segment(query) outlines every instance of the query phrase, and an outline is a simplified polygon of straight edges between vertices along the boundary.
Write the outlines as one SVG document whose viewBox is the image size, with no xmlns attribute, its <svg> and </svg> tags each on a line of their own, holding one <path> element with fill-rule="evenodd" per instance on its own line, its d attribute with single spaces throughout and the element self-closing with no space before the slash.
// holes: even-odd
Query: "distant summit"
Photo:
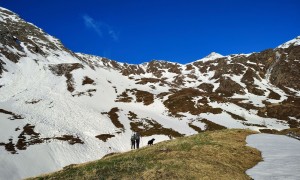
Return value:
<svg viewBox="0 0 300 180">
<path fill-rule="evenodd" d="M 204 62 L 213 60 L 224 57 L 224 56 L 220 54 L 215 52 L 211 52 L 210 54 L 203 58 L 196 61 L 200 61 Z"/>
<path fill-rule="evenodd" d="M 291 40 L 286 42 L 281 45 L 280 45 L 276 48 L 287 48 L 291 46 L 291 45 L 294 46 L 299 46 L 300 44 L 300 36 L 297 36 L 297 37 Z"/>
</svg>

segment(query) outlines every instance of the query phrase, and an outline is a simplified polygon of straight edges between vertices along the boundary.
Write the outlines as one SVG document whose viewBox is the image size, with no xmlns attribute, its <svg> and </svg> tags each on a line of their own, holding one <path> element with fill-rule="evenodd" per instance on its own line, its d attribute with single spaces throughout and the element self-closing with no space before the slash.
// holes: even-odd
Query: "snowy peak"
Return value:
<svg viewBox="0 0 300 180">
<path fill-rule="evenodd" d="M 208 61 L 213 60 L 224 57 L 224 56 L 220 54 L 215 52 L 211 52 L 210 54 L 203 58 L 196 61 L 200 61 L 204 62 Z"/>
<path fill-rule="evenodd" d="M 287 48 L 291 46 L 299 46 L 300 44 L 300 36 L 297 36 L 297 37 L 280 45 L 276 48 Z"/>
<path fill-rule="evenodd" d="M 37 59 L 41 62 L 52 63 L 57 63 L 66 62 L 70 63 L 79 61 L 77 56 L 71 51 L 64 47 L 64 45 L 56 38 L 48 34 L 41 29 L 31 23 L 27 22 L 19 17 L 18 15 L 4 8 L 0 8 L 0 50 L 3 54 L 6 59 L 13 62 L 17 62 L 23 57 L 29 57 L 33 59 Z"/>
<path fill-rule="evenodd" d="M 10 18 L 11 19 L 15 19 L 19 18 L 18 16 L 9 10 L 4 8 L 0 7 L 0 16 L 1 14 L 0 19 L 1 22 L 5 22 L 6 20 Z"/>
</svg>

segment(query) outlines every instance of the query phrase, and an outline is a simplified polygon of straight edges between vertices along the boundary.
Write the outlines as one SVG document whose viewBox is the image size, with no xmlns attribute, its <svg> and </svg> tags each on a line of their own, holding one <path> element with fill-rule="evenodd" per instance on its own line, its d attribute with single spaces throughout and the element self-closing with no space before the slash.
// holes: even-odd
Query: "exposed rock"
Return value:
<svg viewBox="0 0 300 180">
<path fill-rule="evenodd" d="M 195 89 L 190 88 L 186 88 L 180 90 L 169 96 L 167 100 L 163 102 L 165 103 L 164 104 L 168 109 L 171 114 L 178 117 L 183 116 L 177 113 L 184 112 L 188 112 L 193 115 L 196 115 L 202 113 L 210 112 L 214 114 L 222 113 L 221 112 L 222 110 L 218 108 L 213 108 L 211 107 L 207 104 L 202 105 L 198 104 L 198 102 L 195 103 L 193 100 L 194 97 L 197 97 L 203 95 L 200 91 Z"/>
<path fill-rule="evenodd" d="M 216 89 L 216 93 L 220 93 L 223 96 L 227 97 L 232 96 L 236 93 L 237 94 L 245 94 L 244 88 L 239 84 L 229 78 L 224 77 L 220 77 L 220 79 L 218 81 L 220 84 L 218 88 Z"/>
<path fill-rule="evenodd" d="M 54 74 L 58 76 L 62 76 L 63 75 L 67 78 L 66 82 L 68 91 L 73 92 L 75 89 L 74 84 L 75 86 L 73 77 L 71 73 L 72 71 L 80 68 L 84 68 L 84 66 L 82 64 L 78 63 L 65 63 L 61 64 L 49 65 L 49 68 L 53 73 Z"/>
<path fill-rule="evenodd" d="M 97 138 L 100 140 L 101 140 L 105 142 L 110 138 L 115 137 L 115 135 L 107 134 L 103 134 L 95 136 Z"/>
<path fill-rule="evenodd" d="M 77 143 L 81 144 L 85 143 L 78 137 L 76 137 L 72 135 L 66 135 L 55 137 L 40 137 L 40 133 L 35 132 L 34 130 L 35 126 L 30 124 L 26 124 L 23 128 L 23 131 L 19 134 L 18 139 L 16 144 L 14 143 L 12 138 L 10 138 L 8 143 L 0 142 L 0 146 L 4 146 L 6 151 L 10 152 L 12 154 L 17 154 L 18 150 L 25 150 L 30 146 L 38 144 L 50 142 L 50 140 L 57 140 L 66 141 L 71 145 L 77 144 Z"/>
<path fill-rule="evenodd" d="M 300 56 L 300 46 L 293 46 L 286 50 L 289 52 L 287 60 L 279 60 L 279 61 L 274 67 L 271 73 L 270 80 L 274 85 L 279 86 L 284 86 L 292 88 L 296 90 L 300 90 L 300 62 L 299 64 Z"/>
<path fill-rule="evenodd" d="M 94 84 L 94 80 L 86 76 L 85 76 L 82 82 L 82 85 L 90 84 Z"/>
<path fill-rule="evenodd" d="M 212 93 L 214 86 L 214 85 L 207 83 L 203 83 L 199 85 L 198 88 L 208 93 Z"/>
</svg>

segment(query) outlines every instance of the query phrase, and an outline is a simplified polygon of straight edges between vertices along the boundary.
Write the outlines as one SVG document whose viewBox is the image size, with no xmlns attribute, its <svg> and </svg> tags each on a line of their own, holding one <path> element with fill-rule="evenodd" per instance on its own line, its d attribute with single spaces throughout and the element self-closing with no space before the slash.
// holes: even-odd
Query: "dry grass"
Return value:
<svg viewBox="0 0 300 180">
<path fill-rule="evenodd" d="M 247 130 L 230 130 L 214 131 L 206 132 L 191 136 L 177 139 L 156 144 L 154 146 L 143 148 L 125 153 L 111 155 L 100 160 L 80 165 L 74 165 L 57 172 L 32 179 L 121 179 L 227 179 L 251 179 L 245 173 L 246 170 L 254 166 L 262 159 L 259 151 L 251 147 L 245 146 L 245 141 L 246 137 L 254 132 Z"/>
</svg>

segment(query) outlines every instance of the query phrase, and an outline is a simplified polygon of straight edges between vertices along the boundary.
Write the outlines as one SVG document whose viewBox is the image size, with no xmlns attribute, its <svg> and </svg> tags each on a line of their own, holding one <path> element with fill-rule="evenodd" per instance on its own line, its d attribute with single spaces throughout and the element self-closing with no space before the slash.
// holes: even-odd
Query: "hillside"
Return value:
<svg viewBox="0 0 300 180">
<path fill-rule="evenodd" d="M 187 64 L 182 64 L 171 62 L 154 60 L 140 64 L 132 64 L 122 63 L 102 57 L 73 52 L 64 46 L 60 40 L 48 34 L 38 27 L 24 20 L 12 11 L 0 7 L 0 158 L 4 165 L 0 166 L 0 179 L 18 179 L 54 171 L 70 164 L 77 164 L 98 159 L 108 154 L 118 152 L 124 152 L 130 150 L 130 137 L 133 131 L 139 131 L 146 141 L 154 137 L 158 142 L 190 135 L 210 130 L 233 128 L 248 129 L 265 132 L 275 132 L 291 128 L 300 129 L 300 37 L 295 38 L 273 49 L 268 49 L 261 52 L 246 54 L 221 55 L 217 53 L 212 53 L 206 57 Z"/>
<path fill-rule="evenodd" d="M 246 137 L 254 132 L 247 130 L 222 130 L 220 131 L 215 131 L 202 133 L 195 135 L 174 140 L 162 142 L 149 147 L 124 153 L 107 156 L 100 160 L 84 164 L 67 166 L 62 170 L 55 173 L 41 176 L 33 179 L 250 179 L 245 173 L 246 170 L 252 167 L 261 160 L 260 152 L 253 148 L 244 145 Z"/>
</svg>

